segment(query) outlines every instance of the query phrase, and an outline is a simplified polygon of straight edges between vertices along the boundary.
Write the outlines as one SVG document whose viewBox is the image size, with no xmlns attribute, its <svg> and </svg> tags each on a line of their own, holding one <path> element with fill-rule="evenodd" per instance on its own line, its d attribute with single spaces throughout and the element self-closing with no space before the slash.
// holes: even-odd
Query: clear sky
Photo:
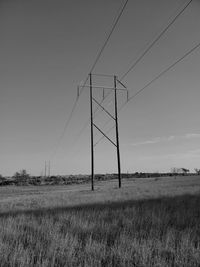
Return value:
<svg viewBox="0 0 200 267">
<path fill-rule="evenodd" d="M 0 121 L 1 125 L 0 144 L 0 173 L 4 175 L 11 175 L 23 168 L 33 175 L 40 175 L 44 167 L 44 161 L 51 159 L 52 174 L 90 173 L 90 130 L 89 125 L 78 140 L 79 132 L 89 117 L 89 89 L 84 90 L 69 126 L 54 157 L 51 157 L 71 110 L 76 97 L 76 89 L 78 84 L 85 79 L 122 3 L 123 2 L 118 0 L 0 0 Z M 196 51 L 127 104 L 125 108 L 120 112 L 119 121 L 122 172 L 149 171 L 168 171 L 173 167 L 183 167 L 188 168 L 192 171 L 195 167 L 200 168 L 200 110 L 199 106 L 200 92 L 200 49 Z M 123 75 L 148 44 L 176 13 L 185 0 L 130 0 L 122 17 L 94 71 L 96 73 Z M 123 81 L 129 89 L 131 96 L 200 41 L 199 29 L 200 25 L 200 0 L 194 0 L 186 10 L 153 48 Z M 104 139 L 95 149 L 95 173 L 117 172 L 117 166 L 115 148 Z M 98 125 L 102 125 L 108 118 L 101 113 L 95 120 Z M 112 108 L 111 96 L 105 102 L 105 107 Z M 127 99 L 121 95 L 119 99 L 119 106 Z M 110 80 L 102 80 L 95 83 L 111 84 Z M 100 90 L 94 95 L 100 100 Z M 109 129 L 112 124 L 108 124 L 104 129 Z M 114 139 L 114 133 L 109 136 Z M 99 134 L 94 139 L 98 140 Z"/>
</svg>

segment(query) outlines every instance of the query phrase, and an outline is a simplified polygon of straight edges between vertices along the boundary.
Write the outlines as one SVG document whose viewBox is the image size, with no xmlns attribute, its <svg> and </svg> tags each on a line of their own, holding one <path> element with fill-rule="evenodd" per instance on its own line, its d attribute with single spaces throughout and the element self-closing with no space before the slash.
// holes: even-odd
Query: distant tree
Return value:
<svg viewBox="0 0 200 267">
<path fill-rule="evenodd" d="M 18 172 L 16 172 L 13 176 L 13 178 L 19 178 L 20 177 L 20 173 Z"/>
<path fill-rule="evenodd" d="M 187 174 L 187 172 L 188 174 L 190 170 L 185 168 L 181 168 L 183 175 Z"/>
<path fill-rule="evenodd" d="M 179 174 L 180 170 L 179 168 L 174 167 L 172 168 L 171 169 L 171 173 L 175 176 Z"/>
<path fill-rule="evenodd" d="M 0 182 L 2 182 L 6 180 L 5 176 L 4 178 L 3 175 L 0 174 Z"/>
<path fill-rule="evenodd" d="M 13 178 L 14 178 L 18 181 L 16 182 L 22 183 L 26 183 L 28 179 L 29 177 L 30 179 L 30 176 L 25 169 L 24 169 L 20 171 L 15 173 L 13 176 Z"/>
<path fill-rule="evenodd" d="M 4 177 L 0 174 L 0 186 L 4 185 L 6 181 L 6 178 Z"/>
<path fill-rule="evenodd" d="M 200 175 L 200 169 L 194 168 L 196 169 L 194 169 L 197 175 Z"/>
</svg>

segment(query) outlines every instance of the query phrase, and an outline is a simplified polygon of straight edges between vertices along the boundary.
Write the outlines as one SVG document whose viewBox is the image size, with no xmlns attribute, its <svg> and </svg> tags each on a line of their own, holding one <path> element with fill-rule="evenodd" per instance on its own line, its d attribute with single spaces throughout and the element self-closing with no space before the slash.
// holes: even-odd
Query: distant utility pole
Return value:
<svg viewBox="0 0 200 267">
<path fill-rule="evenodd" d="M 127 102 L 128 100 L 128 91 L 125 85 L 117 79 L 117 76 L 109 75 L 95 74 L 91 74 L 90 72 L 89 77 L 89 85 L 85 85 L 85 87 L 89 87 L 90 89 L 90 108 L 91 140 L 91 188 L 92 192 L 94 189 L 94 148 L 96 144 L 94 144 L 94 127 L 113 145 L 116 147 L 117 152 L 118 174 L 118 185 L 120 189 L 121 187 L 121 173 L 120 152 L 119 139 L 118 118 L 118 110 L 117 91 L 119 91 L 126 92 L 127 96 Z M 93 103 L 97 104 L 107 115 L 112 118 L 115 123 L 116 141 L 117 142 L 115 142 L 108 137 L 106 133 L 101 130 L 94 122 L 93 109 Z M 105 90 L 113 90 L 114 92 L 114 97 L 115 115 L 113 116 L 107 109 L 103 107 L 102 102 L 100 104 L 93 96 L 93 89 L 99 89 L 103 90 L 103 99 L 104 101 L 105 95 Z M 113 79 L 113 87 L 97 86 L 93 85 L 93 76 L 99 76 L 112 77 Z M 77 96 L 79 96 L 79 90 L 80 86 L 78 88 Z M 121 86 L 121 88 L 117 88 L 117 84 Z"/>
<path fill-rule="evenodd" d="M 45 164 L 44 175 L 45 179 L 46 177 L 47 169 L 47 165 L 45 160 Z"/>
<path fill-rule="evenodd" d="M 50 177 L 50 174 L 51 164 L 49 160 L 48 169 L 48 177 Z"/>
</svg>

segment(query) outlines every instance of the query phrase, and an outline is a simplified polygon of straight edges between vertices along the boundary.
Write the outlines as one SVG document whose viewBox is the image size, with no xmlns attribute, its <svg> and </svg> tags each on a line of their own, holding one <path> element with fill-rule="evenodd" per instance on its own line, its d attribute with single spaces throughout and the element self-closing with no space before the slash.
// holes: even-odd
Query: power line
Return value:
<svg viewBox="0 0 200 267">
<path fill-rule="evenodd" d="M 165 33 L 173 24 L 178 18 L 185 10 L 193 0 L 190 0 L 190 1 L 185 4 L 184 2 L 184 4 L 180 11 L 173 19 L 158 35 L 150 44 L 134 63 L 122 76 L 120 79 L 121 82 L 128 74 L 132 70 L 136 67 L 136 66 L 142 59 L 151 49 L 160 39 Z M 114 24 L 111 31 L 102 48 L 98 54 L 94 64 L 93 65 L 90 71 L 90 73 L 92 72 L 95 66 L 107 43 L 117 23 L 125 8 L 128 1 L 126 1 L 117 19 Z M 86 122 L 78 135 L 78 138 L 81 138 L 80 137 L 89 124 L 89 118 Z M 93 74 L 96 76 L 106 76 L 110 77 L 110 75 L 100 74 Z M 110 92 L 108 92 L 107 96 L 104 98 L 106 98 L 109 96 Z M 82 90 L 83 90 L 86 83 L 85 81 L 83 88 L 82 86 Z M 97 110 L 94 112 L 95 114 L 98 109 L 97 107 Z M 101 104 L 103 102 L 102 100 Z M 99 111 L 102 112 L 102 111 L 103 110 Z"/>
<path fill-rule="evenodd" d="M 183 5 L 183 7 L 170 23 L 168 24 L 150 44 L 141 55 L 132 65 L 122 76 L 119 80 L 123 80 L 136 66 L 142 59 L 151 49 L 160 39 L 166 32 L 174 23 L 178 18 L 186 9 L 191 3 L 194 0 L 190 0 L 190 1 Z M 90 74 L 93 71 L 106 46 L 110 38 L 116 27 L 118 22 L 124 11 L 128 3 L 128 0 L 126 0 L 122 7 L 122 8 L 120 12 L 115 20 L 110 32 L 107 37 L 94 62 L 90 70 Z M 66 123 L 63 132 L 60 137 L 58 141 L 58 146 L 59 146 L 61 141 L 64 136 L 65 132 L 68 127 L 69 123 L 70 122 L 75 109 L 78 101 L 78 97 L 74 104 L 71 112 L 67 122 Z M 88 125 L 88 121 L 87 121 L 83 128 L 82 128 L 78 137 L 78 139 L 87 127 Z M 88 78 L 88 75 L 80 92 L 81 95 Z M 54 155 L 57 151 L 57 147 L 56 149 Z M 108 93 L 107 97 L 110 93 Z"/>
<path fill-rule="evenodd" d="M 134 63 L 129 68 L 122 76 L 119 80 L 122 81 L 136 66 L 144 57 L 152 48 L 161 38 L 167 31 L 175 22 L 178 18 L 186 9 L 191 3 L 193 0 L 188 1 L 182 5 L 181 4 L 181 9 L 179 6 L 178 11 L 180 8 L 180 10 L 176 16 L 172 19 L 172 21 L 165 26 L 164 29 L 161 30 L 161 32 L 159 32 L 156 38 L 151 41 L 147 47 Z M 110 91 L 106 97 L 108 97 L 111 92 Z M 106 76 L 100 74 L 97 76 Z M 107 121 L 105 125 L 104 123 L 104 127 L 107 123 Z M 102 110 L 99 111 L 102 112 Z"/>
<path fill-rule="evenodd" d="M 120 7 L 119 13 L 115 18 L 112 26 L 109 32 L 103 45 L 99 51 L 93 64 L 90 69 L 89 73 L 92 73 L 103 52 L 109 41 L 122 15 L 127 5 L 129 0 L 126 0 L 122 5 L 122 7 Z M 88 76 L 86 80 L 83 84 L 83 86 L 80 92 L 80 95 L 84 89 L 85 86 L 88 78 Z"/>
<path fill-rule="evenodd" d="M 178 18 L 186 9 L 191 3 L 194 0 L 190 0 L 189 2 L 183 4 L 185 5 L 181 6 L 181 10 L 178 13 L 172 20 L 158 35 L 150 44 L 141 55 L 132 65 L 122 76 L 119 80 L 122 81 L 136 66 L 143 58 L 152 48 L 160 39 L 167 31 L 175 22 Z M 110 120 L 109 120 L 103 125 L 105 126 Z M 103 139 L 102 137 L 101 140 Z"/>
<path fill-rule="evenodd" d="M 139 90 L 132 96 L 129 99 L 129 100 L 122 105 L 119 110 L 120 111 L 133 99 L 148 87 L 162 76 L 177 65 L 179 63 L 188 56 L 200 47 L 200 42 L 196 45 L 180 58 L 167 68 L 158 75 L 143 87 Z M 105 138 L 103 137 L 102 137 L 96 142 L 95 146 L 103 139 Z M 112 127 L 105 133 L 109 133 L 114 127 Z M 107 122 L 110 121 L 109 119 Z"/>
<path fill-rule="evenodd" d="M 186 9 L 192 2 L 194 0 L 190 0 L 190 1 L 183 5 L 183 7 L 170 23 L 161 31 L 158 35 L 150 44 L 141 55 L 129 68 L 122 76 L 120 79 L 121 80 L 123 80 L 135 67 L 142 59 L 151 49 L 160 39 L 167 31 L 175 22 L 178 18 Z"/>
<path fill-rule="evenodd" d="M 126 0 L 122 7 L 122 8 L 119 14 L 115 20 L 114 19 L 114 24 L 111 29 L 110 33 L 108 35 L 104 44 L 99 52 L 93 65 L 92 66 L 91 71 L 90 69 L 90 73 L 92 73 L 98 61 L 101 56 L 101 55 L 103 52 L 103 51 L 105 48 L 109 40 L 117 25 L 127 5 L 129 0 Z"/>
<path fill-rule="evenodd" d="M 116 27 L 127 5 L 129 0 L 126 0 L 124 4 L 122 6 L 119 13 L 115 19 L 114 18 L 114 23 L 102 47 L 97 55 L 95 60 L 89 72 L 90 73 L 93 71 L 103 52 L 105 48 L 108 43 L 110 38 Z M 69 116 L 65 124 L 63 131 L 60 136 L 57 142 L 56 147 L 54 151 L 52 156 L 54 157 L 62 140 L 69 125 L 72 118 L 78 102 L 79 97 L 77 98 L 76 98 Z M 87 76 L 79 95 L 80 96 L 83 90 L 85 85 L 86 85 L 88 78 L 88 76 Z"/>
<path fill-rule="evenodd" d="M 179 59 L 176 61 L 166 69 L 163 71 L 157 76 L 142 88 L 138 91 L 132 96 L 131 96 L 127 102 L 120 107 L 120 110 L 131 100 L 134 98 L 149 86 L 171 69 L 180 62 L 193 52 L 200 47 L 200 42 L 190 50 Z"/>
</svg>

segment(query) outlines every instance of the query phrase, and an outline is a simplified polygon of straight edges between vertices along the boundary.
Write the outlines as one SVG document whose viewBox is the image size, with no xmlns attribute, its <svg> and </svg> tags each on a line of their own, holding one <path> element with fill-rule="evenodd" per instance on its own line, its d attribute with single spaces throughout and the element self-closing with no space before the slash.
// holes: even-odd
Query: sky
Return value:
<svg viewBox="0 0 200 267">
<path fill-rule="evenodd" d="M 91 67 L 111 28 L 113 21 L 124 2 L 120 0 L 0 0 L 0 113 L 1 130 L 0 147 L 0 174 L 9 176 L 22 169 L 33 175 L 41 175 L 44 171 L 45 161 L 51 160 L 51 174 L 90 174 L 90 125 L 80 134 L 81 130 L 89 118 L 89 91 L 86 87 L 79 98 L 78 103 L 63 138 L 60 138 L 76 98 L 77 86 L 85 80 Z M 131 101 L 119 113 L 120 148 L 122 172 L 153 171 L 165 172 L 174 167 L 184 167 L 194 172 L 194 168 L 200 168 L 200 110 L 199 106 L 200 92 L 199 85 L 200 49 L 197 49 Z M 118 24 L 94 69 L 94 73 L 122 76 L 144 50 L 187 1 L 179 0 L 130 0 Z M 193 0 L 191 4 L 163 36 L 137 65 L 123 80 L 131 96 L 183 55 L 199 42 L 200 15 L 200 0 Z M 116 148 L 104 139 L 95 148 L 95 173 L 110 173 L 117 172 Z M 95 122 L 105 131 L 112 126 L 112 121 L 104 126 L 108 118 L 102 111 L 95 118 Z M 113 86 L 113 78 L 93 78 L 94 85 Z M 113 94 L 104 101 L 104 106 L 113 113 Z M 126 100 L 126 94 L 118 93 L 118 103 L 120 107 Z M 102 90 L 94 90 L 94 96 L 101 102 Z M 100 133 L 95 133 L 95 142 L 101 137 Z M 115 141 L 115 135 L 113 130 L 109 135 Z"/>
</svg>

